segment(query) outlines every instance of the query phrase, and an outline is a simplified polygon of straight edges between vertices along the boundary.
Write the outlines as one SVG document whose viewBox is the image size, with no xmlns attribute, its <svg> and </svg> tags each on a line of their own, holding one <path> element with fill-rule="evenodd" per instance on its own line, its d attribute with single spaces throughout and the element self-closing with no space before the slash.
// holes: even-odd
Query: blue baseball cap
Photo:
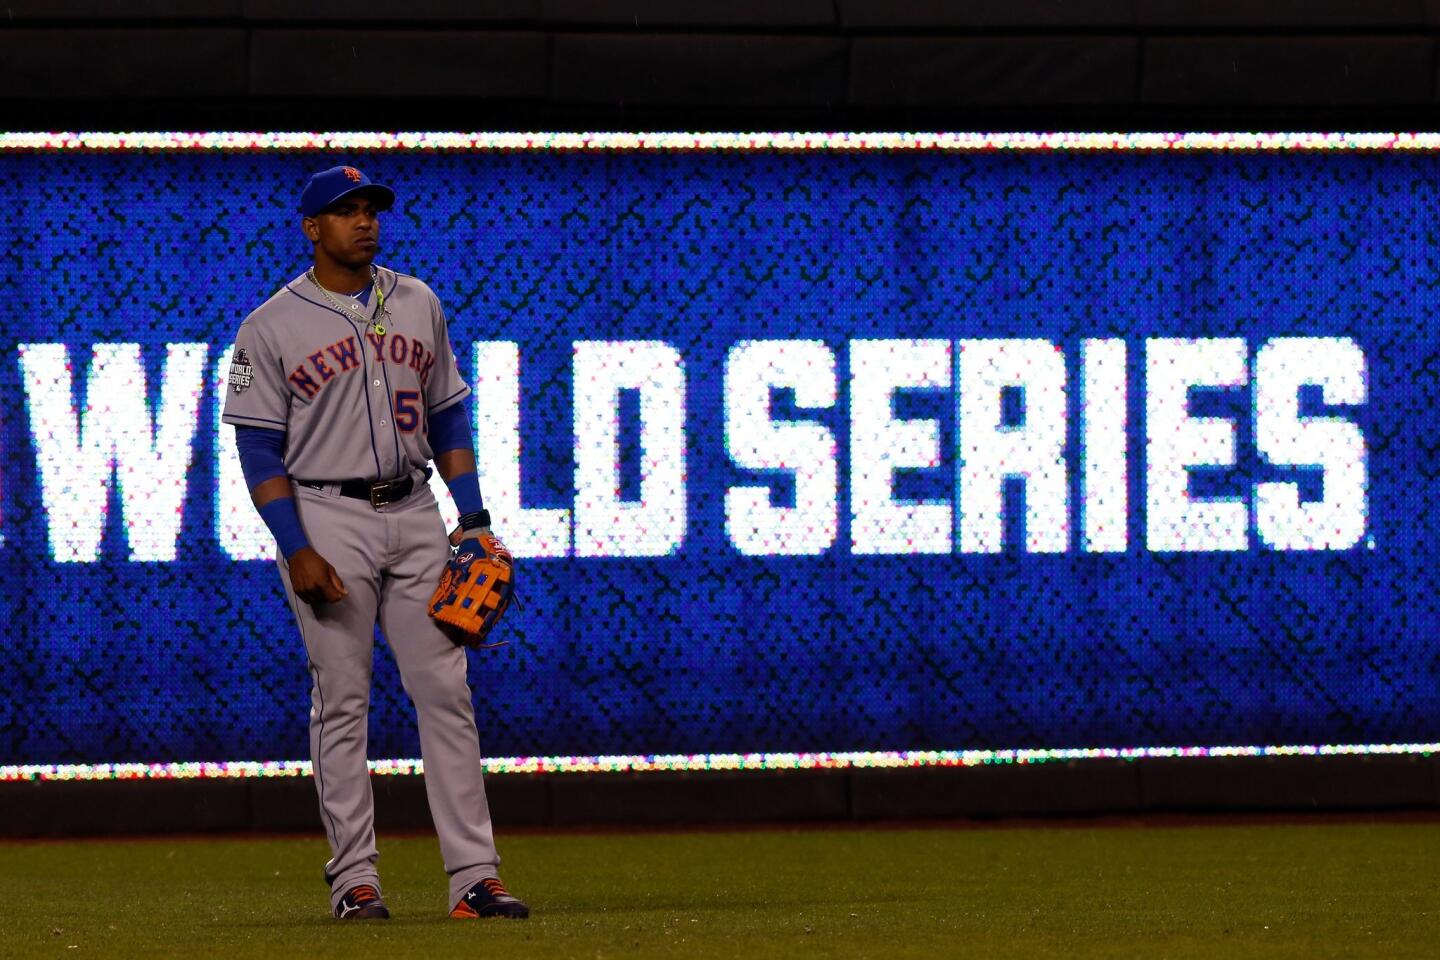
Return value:
<svg viewBox="0 0 1440 960">
<path fill-rule="evenodd" d="M 346 196 L 364 191 L 373 197 L 379 210 L 389 210 L 393 205 L 396 196 L 389 187 L 373 182 L 363 173 L 355 167 L 342 165 L 333 167 L 312 175 L 302 193 L 300 200 L 300 211 L 304 217 L 313 217 Z"/>
</svg>

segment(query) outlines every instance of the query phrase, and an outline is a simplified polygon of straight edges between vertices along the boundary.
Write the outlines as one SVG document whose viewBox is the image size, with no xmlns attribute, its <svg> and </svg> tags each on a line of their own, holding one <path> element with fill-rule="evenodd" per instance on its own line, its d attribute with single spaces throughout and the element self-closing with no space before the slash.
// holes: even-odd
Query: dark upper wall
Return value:
<svg viewBox="0 0 1440 960">
<path fill-rule="evenodd" d="M 6 0 L 0 20 L 0 124 L 13 129 L 98 128 L 723 129 L 1325 127 L 1372 128 L 1435 127 L 1440 114 L 1436 43 L 1440 36 L 1440 0 L 617 0 L 25 0 Z"/>
</svg>

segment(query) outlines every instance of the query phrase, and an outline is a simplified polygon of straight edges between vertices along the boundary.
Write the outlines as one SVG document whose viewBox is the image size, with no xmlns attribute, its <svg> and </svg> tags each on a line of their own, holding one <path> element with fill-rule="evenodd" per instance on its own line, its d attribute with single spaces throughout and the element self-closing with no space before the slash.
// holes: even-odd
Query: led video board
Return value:
<svg viewBox="0 0 1440 960">
<path fill-rule="evenodd" d="M 1440 658 L 1436 654 L 1437 415 L 1437 165 L 1434 144 L 1180 138 L 805 137 L 214 137 L 171 135 L 91 141 L 13 135 L 0 146 L 6 352 L 0 367 L 0 560 L 4 569 L 5 656 L 0 661 L 0 765 L 296 760 L 305 756 L 305 657 L 220 409 L 235 331 L 246 314 L 309 264 L 295 206 L 306 175 L 339 162 L 357 165 L 400 196 L 383 220 L 380 262 L 425 280 L 440 297 L 471 400 L 485 499 L 517 561 L 522 608 L 507 615 L 508 648 L 471 656 L 471 679 L 486 756 L 565 758 L 979 751 L 1433 743 L 1440 739 Z M 370 740 L 375 759 L 418 757 L 413 715 L 384 642 L 378 645 Z"/>
</svg>

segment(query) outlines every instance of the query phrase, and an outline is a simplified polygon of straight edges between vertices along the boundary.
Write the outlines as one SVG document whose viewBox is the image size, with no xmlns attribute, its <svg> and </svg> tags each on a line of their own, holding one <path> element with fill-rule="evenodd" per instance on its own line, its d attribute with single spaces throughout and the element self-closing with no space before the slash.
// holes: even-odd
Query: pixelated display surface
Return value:
<svg viewBox="0 0 1440 960">
<path fill-rule="evenodd" d="M 306 756 L 304 654 L 217 410 L 238 322 L 309 261 L 294 209 L 305 175 L 343 160 L 398 189 L 379 261 L 428 281 L 445 305 L 462 374 L 472 381 L 485 497 L 518 561 L 522 608 L 506 617 L 512 645 L 470 660 L 483 751 L 490 757 L 1004 750 L 1245 744 L 1434 743 L 1440 736 L 1435 543 L 1440 355 L 1435 334 L 1437 162 L 1429 153 L 1285 152 L 429 151 L 16 152 L 0 156 L 7 360 L 0 364 L 0 518 L 6 651 L 0 662 L 0 764 L 289 760 Z M 381 643 L 371 721 L 371 757 L 418 757 L 412 710 Z"/>
</svg>

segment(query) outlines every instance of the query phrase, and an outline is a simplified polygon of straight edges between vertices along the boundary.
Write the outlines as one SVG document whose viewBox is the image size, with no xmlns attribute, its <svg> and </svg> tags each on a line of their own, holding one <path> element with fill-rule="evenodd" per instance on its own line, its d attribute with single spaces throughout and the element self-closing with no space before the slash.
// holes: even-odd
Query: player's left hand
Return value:
<svg viewBox="0 0 1440 960">
<path fill-rule="evenodd" d="M 456 642 L 479 650 L 502 645 L 507 641 L 488 642 L 489 634 L 506 610 L 514 594 L 514 572 L 512 555 L 488 528 L 457 529 L 449 537 L 455 553 L 447 564 L 429 607 L 431 617 L 444 626 Z"/>
<path fill-rule="evenodd" d="M 513 566 L 513 558 L 507 549 L 493 533 L 489 527 L 482 527 L 463 529 L 458 527 L 451 532 L 449 537 L 451 545 L 457 547 L 465 540 L 478 540 L 483 555 Z"/>
</svg>

